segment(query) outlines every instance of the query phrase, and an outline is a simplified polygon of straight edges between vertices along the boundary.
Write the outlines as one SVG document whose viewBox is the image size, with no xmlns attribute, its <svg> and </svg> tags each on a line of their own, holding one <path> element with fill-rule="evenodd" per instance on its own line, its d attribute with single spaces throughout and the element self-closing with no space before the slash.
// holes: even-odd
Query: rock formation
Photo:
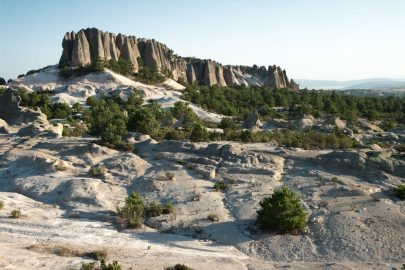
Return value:
<svg viewBox="0 0 405 270">
<path fill-rule="evenodd" d="M 257 111 L 255 109 L 253 112 L 249 113 L 249 114 L 246 119 L 242 125 L 242 129 L 250 129 L 254 127 L 258 127 L 258 128 L 263 126 L 263 125 L 259 119 L 259 115 Z"/>
<path fill-rule="evenodd" d="M 90 63 L 98 57 L 109 59 L 123 59 L 132 62 L 136 73 L 139 69 L 137 61 L 137 57 L 141 57 L 145 65 L 150 68 L 153 67 L 155 60 L 160 71 L 167 74 L 172 73 L 175 80 L 181 78 L 191 84 L 196 82 L 211 86 L 216 84 L 220 86 L 235 85 L 262 85 L 265 83 L 274 88 L 290 88 L 296 90 L 300 88 L 292 79 L 288 80 L 286 71 L 276 66 L 269 66 L 269 68 L 253 66 L 253 68 L 241 66 L 226 66 L 211 60 L 195 60 L 188 62 L 183 58 L 174 56 L 172 51 L 165 45 L 153 39 L 137 38 L 134 36 L 116 35 L 108 32 L 104 32 L 95 28 L 88 28 L 77 33 L 73 32 L 65 34 L 62 42 L 63 52 L 60 61 L 69 63 L 73 66 L 83 66 Z"/>
<path fill-rule="evenodd" d="M 4 93 L 0 99 L 0 118 L 4 120 L 9 126 L 14 125 L 25 124 L 36 121 L 43 123 L 48 123 L 46 115 L 41 112 L 39 108 L 36 108 L 36 110 L 26 109 L 28 108 L 23 108 L 19 106 L 21 99 L 17 91 L 10 88 L 8 88 Z"/>
</svg>

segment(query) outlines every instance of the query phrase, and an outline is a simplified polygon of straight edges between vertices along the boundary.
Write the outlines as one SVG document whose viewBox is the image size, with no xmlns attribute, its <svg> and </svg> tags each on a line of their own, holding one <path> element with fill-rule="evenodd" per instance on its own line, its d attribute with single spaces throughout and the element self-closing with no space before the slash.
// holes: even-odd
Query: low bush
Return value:
<svg viewBox="0 0 405 270">
<path fill-rule="evenodd" d="M 0 201 L 0 211 L 4 206 L 4 201 Z"/>
<path fill-rule="evenodd" d="M 113 263 L 108 263 L 103 259 L 101 262 L 100 266 L 98 263 L 99 262 L 86 263 L 82 263 L 80 270 L 120 270 L 123 268 L 119 265 L 118 261 L 113 261 Z M 72 268 L 71 268 L 70 270 L 76 270 Z"/>
<path fill-rule="evenodd" d="M 173 203 L 168 202 L 167 203 L 163 203 L 162 208 L 163 206 L 163 214 L 167 214 L 174 213 L 175 211 L 175 209 L 173 205 L 171 204 Z"/>
<path fill-rule="evenodd" d="M 217 214 L 210 214 L 207 216 L 207 220 L 208 219 L 212 221 L 219 221 L 219 218 Z"/>
<path fill-rule="evenodd" d="M 214 186 L 214 188 L 218 191 L 224 191 L 226 187 L 225 182 L 222 180 L 218 181 Z"/>
<path fill-rule="evenodd" d="M 22 215 L 22 214 L 20 209 L 15 209 L 11 211 L 11 217 L 16 219 L 21 217 Z"/>
<path fill-rule="evenodd" d="M 395 195 L 400 198 L 400 199 L 405 200 L 405 185 L 398 185 L 398 186 L 394 188 Z"/>
<path fill-rule="evenodd" d="M 144 221 L 143 217 L 145 213 L 145 205 L 139 194 L 132 192 L 129 197 L 125 199 L 125 205 L 122 209 L 117 205 L 118 219 L 119 223 L 127 227 L 134 228 L 141 228 Z"/>
<path fill-rule="evenodd" d="M 103 165 L 94 166 L 92 167 L 90 172 L 91 176 L 99 176 L 104 175 L 106 170 L 104 165 L 102 164 Z"/>
<path fill-rule="evenodd" d="M 107 259 L 108 255 L 108 248 L 101 248 L 103 249 L 98 249 L 93 251 L 92 254 L 95 260 L 96 259 L 98 261 L 102 261 Z"/>
<path fill-rule="evenodd" d="M 300 202 L 300 199 L 296 195 L 294 190 L 290 191 L 287 187 L 285 187 L 279 190 L 274 190 L 274 193 L 260 202 L 261 209 L 257 210 L 257 221 L 261 226 L 265 228 L 278 230 L 285 232 L 301 230 L 305 225 L 306 214 L 303 207 Z"/>
<path fill-rule="evenodd" d="M 176 265 L 168 267 L 165 267 L 164 270 L 195 270 L 183 264 L 176 264 Z"/>
<path fill-rule="evenodd" d="M 149 205 L 146 209 L 145 213 L 146 217 L 155 217 L 159 216 L 163 213 L 163 209 L 162 205 L 155 203 L 157 202 L 153 202 L 149 204 Z"/>
<path fill-rule="evenodd" d="M 166 172 L 165 174 L 168 179 L 173 180 L 175 176 L 173 172 Z"/>
</svg>

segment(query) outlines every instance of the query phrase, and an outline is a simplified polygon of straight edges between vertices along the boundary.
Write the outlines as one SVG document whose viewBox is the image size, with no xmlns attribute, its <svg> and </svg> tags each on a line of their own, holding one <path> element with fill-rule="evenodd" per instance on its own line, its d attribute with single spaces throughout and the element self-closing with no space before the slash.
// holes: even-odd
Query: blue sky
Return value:
<svg viewBox="0 0 405 270">
<path fill-rule="evenodd" d="M 61 44 L 64 33 L 92 27 L 111 32 L 155 39 L 165 44 L 179 55 L 213 59 L 223 64 L 244 65 L 278 65 L 287 70 L 288 76 L 297 79 L 321 79 L 344 80 L 384 77 L 391 78 L 405 78 L 405 15 L 405 0 L 315 0 L 241 1 L 235 0 L 175 1 L 113 1 L 5 0 L 0 0 L 0 76 L 7 80 L 27 71 L 58 63 L 62 50 Z"/>
</svg>

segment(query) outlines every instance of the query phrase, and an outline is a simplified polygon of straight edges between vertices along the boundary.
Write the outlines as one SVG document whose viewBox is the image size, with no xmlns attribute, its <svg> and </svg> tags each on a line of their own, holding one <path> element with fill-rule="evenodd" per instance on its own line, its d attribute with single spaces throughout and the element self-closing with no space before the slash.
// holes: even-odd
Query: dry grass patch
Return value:
<svg viewBox="0 0 405 270">
<path fill-rule="evenodd" d="M 68 246 L 56 246 L 54 250 L 55 254 L 59 255 L 57 256 L 72 257 L 81 257 L 85 254 L 83 250 Z"/>
<path fill-rule="evenodd" d="M 107 260 L 108 254 L 108 248 L 107 248 L 103 247 L 105 248 L 95 250 L 92 252 L 93 258 L 97 260 L 98 261 Z"/>
</svg>

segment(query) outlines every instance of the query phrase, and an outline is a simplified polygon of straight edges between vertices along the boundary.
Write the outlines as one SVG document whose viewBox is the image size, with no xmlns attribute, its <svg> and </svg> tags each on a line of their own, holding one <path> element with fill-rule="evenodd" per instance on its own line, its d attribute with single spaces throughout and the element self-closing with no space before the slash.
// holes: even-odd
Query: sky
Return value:
<svg viewBox="0 0 405 270">
<path fill-rule="evenodd" d="M 347 80 L 373 78 L 405 78 L 405 0 L 252 0 L 248 1 L 230 0 L 195 0 L 175 1 L 159 0 L 139 1 L 135 0 L 121 1 L 88 0 L 84 1 L 72 0 L 67 1 L 55 0 L 0 0 L 0 76 L 6 79 L 13 78 L 32 69 L 37 69 L 58 63 L 62 50 L 61 42 L 66 32 L 94 27 L 104 31 L 154 39 L 165 44 L 180 56 L 193 56 L 203 59 L 212 59 L 223 64 L 268 66 L 276 64 L 286 70 L 288 76 L 295 79 L 339 80 Z"/>
</svg>

